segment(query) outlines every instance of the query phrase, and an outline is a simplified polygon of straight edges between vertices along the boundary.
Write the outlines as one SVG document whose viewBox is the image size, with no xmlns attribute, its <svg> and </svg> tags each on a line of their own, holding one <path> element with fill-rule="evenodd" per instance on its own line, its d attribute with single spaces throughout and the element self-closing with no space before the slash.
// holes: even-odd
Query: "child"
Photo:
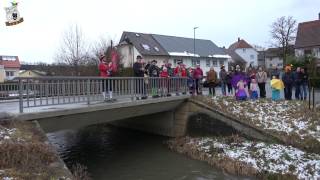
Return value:
<svg viewBox="0 0 320 180">
<path fill-rule="evenodd" d="M 280 100 L 280 89 L 283 89 L 284 86 L 282 81 L 275 76 L 273 76 L 271 82 L 272 96 L 272 100 L 276 101 Z"/>
<path fill-rule="evenodd" d="M 161 89 L 162 95 L 160 96 L 171 96 L 171 94 L 169 94 L 169 85 L 168 87 L 169 80 L 168 82 L 169 75 L 168 71 L 166 67 L 163 67 L 163 68 L 160 74 L 161 80 L 160 79 L 161 83 Z"/>
<path fill-rule="evenodd" d="M 236 97 L 237 100 L 246 100 L 247 98 L 247 93 L 245 87 L 246 83 L 241 79 L 237 84 Z"/>
<path fill-rule="evenodd" d="M 254 78 L 253 80 L 252 78 L 250 87 L 251 95 L 251 99 L 255 100 L 258 99 L 258 90 L 257 92 L 258 86 L 257 82 Z"/>
</svg>

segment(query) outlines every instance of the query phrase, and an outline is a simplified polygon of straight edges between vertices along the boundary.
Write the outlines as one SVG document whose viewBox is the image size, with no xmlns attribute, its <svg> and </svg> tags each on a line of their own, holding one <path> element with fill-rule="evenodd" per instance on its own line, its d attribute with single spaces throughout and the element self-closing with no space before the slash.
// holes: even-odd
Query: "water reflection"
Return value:
<svg viewBox="0 0 320 180">
<path fill-rule="evenodd" d="M 47 134 L 51 142 L 53 143 L 60 155 L 70 168 L 72 164 L 79 163 L 86 166 L 93 179 L 102 180 L 156 180 L 200 180 L 223 179 L 241 179 L 236 177 L 225 174 L 213 168 L 206 163 L 190 159 L 185 156 L 170 151 L 163 143 L 167 138 L 160 136 L 152 135 L 140 132 L 117 128 L 106 125 L 96 125 L 87 127 L 78 131 L 74 130 L 68 130 Z"/>
</svg>

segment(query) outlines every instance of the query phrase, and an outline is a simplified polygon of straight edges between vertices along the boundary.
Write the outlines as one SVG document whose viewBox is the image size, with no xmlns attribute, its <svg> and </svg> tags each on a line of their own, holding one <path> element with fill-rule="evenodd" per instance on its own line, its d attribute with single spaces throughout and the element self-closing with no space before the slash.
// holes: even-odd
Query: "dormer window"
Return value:
<svg viewBox="0 0 320 180">
<path fill-rule="evenodd" d="M 140 37 L 140 36 L 137 32 L 136 35 L 135 33 L 136 37 Z"/>
<path fill-rule="evenodd" d="M 14 56 L 4 56 L 3 55 L 2 60 L 9 61 L 15 61 L 16 59 L 16 57 Z"/>
<path fill-rule="evenodd" d="M 150 51 L 150 49 L 149 45 L 145 44 L 141 44 L 144 49 L 148 51 Z"/>
</svg>

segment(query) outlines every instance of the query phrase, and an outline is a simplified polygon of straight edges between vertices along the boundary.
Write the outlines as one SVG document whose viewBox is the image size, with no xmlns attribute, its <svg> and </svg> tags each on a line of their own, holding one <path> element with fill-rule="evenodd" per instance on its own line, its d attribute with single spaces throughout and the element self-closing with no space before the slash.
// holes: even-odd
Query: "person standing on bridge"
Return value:
<svg viewBox="0 0 320 180">
<path fill-rule="evenodd" d="M 142 99 L 146 99 L 147 98 L 146 94 L 146 90 L 144 84 L 144 78 L 145 70 L 143 66 L 142 58 L 143 57 L 139 55 L 136 57 L 136 61 L 133 65 L 134 76 L 138 79 L 135 79 L 135 95 L 144 95 L 140 98 Z M 137 100 L 139 100 L 139 97 L 136 97 Z"/>
<path fill-rule="evenodd" d="M 153 98 L 157 98 L 159 97 L 158 92 L 160 87 L 158 86 L 160 85 L 159 81 L 160 79 L 158 78 L 160 74 L 160 69 L 157 65 L 157 61 L 156 60 L 152 60 L 151 64 L 148 70 L 149 74 L 150 78 L 151 77 L 150 81 L 151 80 L 152 96 Z"/>
<path fill-rule="evenodd" d="M 222 64 L 221 69 L 219 73 L 220 80 L 221 84 L 221 89 L 223 97 L 224 96 L 226 96 L 226 92 L 227 80 L 227 73 L 225 69 L 225 66 L 223 65 Z M 210 91 L 210 88 L 209 89 Z"/>
<path fill-rule="evenodd" d="M 107 60 L 105 55 L 100 55 L 99 59 L 100 59 L 99 67 L 100 77 L 107 78 L 111 76 L 112 70 L 112 65 L 111 63 L 107 63 Z M 105 101 L 108 100 L 112 100 L 112 90 L 109 84 L 108 83 L 108 79 L 104 79 L 103 81 L 104 81 L 102 89 L 102 94 Z"/>
<path fill-rule="evenodd" d="M 193 76 L 195 80 L 196 90 L 197 95 L 198 95 L 202 94 L 200 84 L 202 80 L 203 76 L 203 72 L 201 68 L 200 69 L 200 64 L 198 64 L 197 63 L 196 68 L 194 71 Z"/>
<path fill-rule="evenodd" d="M 209 88 L 209 95 L 211 96 L 215 96 L 215 88 L 217 81 L 217 74 L 214 69 L 214 67 L 211 67 L 209 73 L 208 71 L 207 80 Z"/>
</svg>

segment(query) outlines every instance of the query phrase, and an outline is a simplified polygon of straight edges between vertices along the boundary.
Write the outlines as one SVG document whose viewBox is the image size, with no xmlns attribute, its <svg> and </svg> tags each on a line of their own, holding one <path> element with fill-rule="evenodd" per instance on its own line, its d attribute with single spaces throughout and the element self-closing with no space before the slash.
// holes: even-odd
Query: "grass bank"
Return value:
<svg viewBox="0 0 320 180">
<path fill-rule="evenodd" d="M 261 99 L 254 101 L 250 100 L 246 101 L 238 101 L 231 97 L 217 97 L 211 98 L 204 96 L 196 96 L 195 99 L 207 105 L 214 110 L 216 110 L 224 114 L 225 116 L 235 118 L 243 123 L 260 130 L 278 139 L 286 145 L 291 145 L 309 152 L 320 153 L 320 107 L 313 111 L 309 110 L 306 102 L 302 101 L 284 101 L 286 100 L 278 101 L 272 101 L 269 99 Z"/>
<path fill-rule="evenodd" d="M 0 121 L 0 179 L 24 179 L 22 180 L 29 179 L 73 179 L 72 175 L 60 160 L 53 149 L 48 142 L 44 133 L 38 128 L 36 123 L 32 122 L 8 121 Z"/>
</svg>

